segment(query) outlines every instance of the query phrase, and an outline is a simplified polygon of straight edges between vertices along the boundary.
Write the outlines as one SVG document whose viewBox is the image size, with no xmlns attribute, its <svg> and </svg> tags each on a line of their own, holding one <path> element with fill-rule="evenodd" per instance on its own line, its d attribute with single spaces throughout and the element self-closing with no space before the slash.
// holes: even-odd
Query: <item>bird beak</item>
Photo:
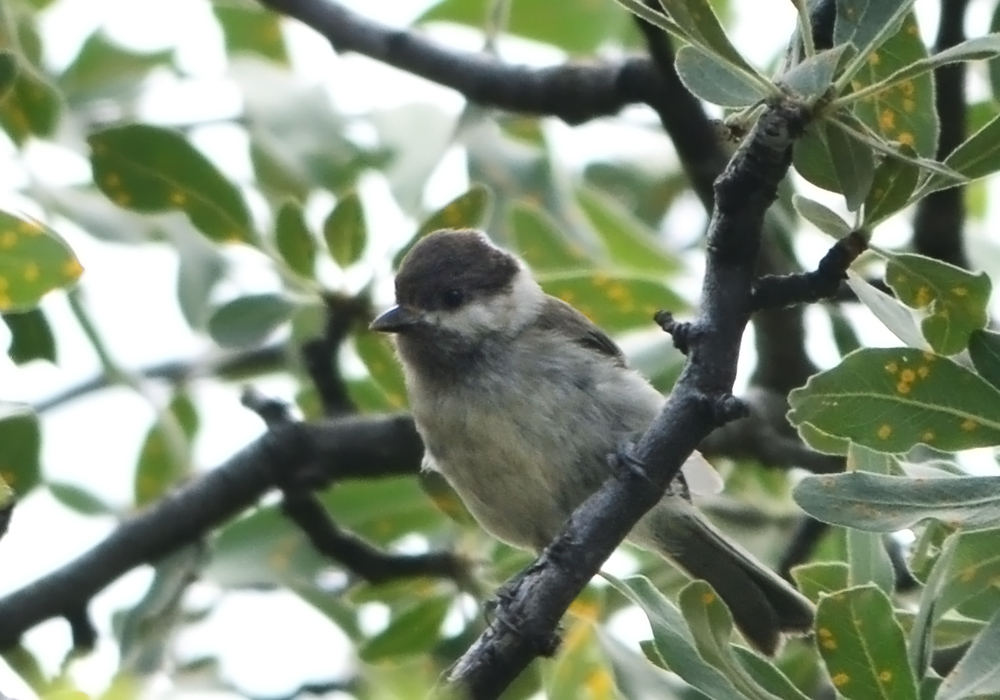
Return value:
<svg viewBox="0 0 1000 700">
<path fill-rule="evenodd" d="M 403 332 L 419 324 L 422 320 L 421 315 L 415 310 L 406 306 L 397 305 L 390 308 L 381 314 L 372 321 L 369 328 L 374 331 L 390 333 L 398 333 Z"/>
</svg>

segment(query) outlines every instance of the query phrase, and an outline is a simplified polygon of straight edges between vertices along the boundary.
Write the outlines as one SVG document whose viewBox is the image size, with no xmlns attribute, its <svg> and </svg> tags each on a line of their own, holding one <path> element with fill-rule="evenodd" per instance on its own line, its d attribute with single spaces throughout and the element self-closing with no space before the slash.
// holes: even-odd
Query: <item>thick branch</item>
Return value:
<svg viewBox="0 0 1000 700">
<path fill-rule="evenodd" d="M 805 116 L 799 108 L 785 104 L 769 105 L 715 186 L 716 202 L 708 237 L 708 256 L 701 311 L 689 337 L 690 359 L 660 415 L 638 443 L 631 456 L 645 470 L 620 470 L 574 512 L 564 529 L 501 602 L 494 622 L 452 670 L 450 681 L 464 688 L 474 698 L 496 698 L 542 649 L 540 642 L 552 638 L 564 611 L 636 523 L 658 501 L 684 461 L 715 426 L 739 411 L 731 394 L 742 335 L 751 315 L 750 295 L 764 214 L 777 195 L 777 187 L 790 165 L 792 140 L 804 129 Z"/>
<path fill-rule="evenodd" d="M 456 51 L 408 30 L 393 28 L 365 18 L 330 0 L 259 0 L 267 7 L 301 21 L 323 35 L 338 52 L 355 52 L 456 90 L 473 102 L 524 114 L 552 115 L 570 124 L 583 123 L 596 117 L 615 114 L 627 105 L 640 103 L 653 104 L 663 87 L 659 73 L 647 58 L 634 57 L 615 62 L 586 64 L 572 63 L 546 68 L 537 68 L 506 64 L 486 54 Z"/>
<path fill-rule="evenodd" d="M 0 649 L 15 645 L 24 632 L 47 619 L 71 615 L 85 607 L 92 597 L 117 578 L 140 564 L 153 562 L 181 546 L 201 538 L 206 533 L 256 503 L 260 497 L 279 484 L 281 472 L 297 471 L 323 477 L 330 480 L 379 477 L 398 474 L 416 474 L 424 448 L 408 414 L 385 417 L 354 417 L 318 424 L 293 424 L 271 431 L 229 459 L 226 463 L 187 484 L 123 522 L 100 544 L 48 575 L 0 599 Z"/>
</svg>

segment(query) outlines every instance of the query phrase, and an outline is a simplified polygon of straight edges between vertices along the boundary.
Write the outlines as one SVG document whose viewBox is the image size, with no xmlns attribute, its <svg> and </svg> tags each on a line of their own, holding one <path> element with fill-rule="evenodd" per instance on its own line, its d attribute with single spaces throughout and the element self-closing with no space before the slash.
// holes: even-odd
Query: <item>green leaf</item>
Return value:
<svg viewBox="0 0 1000 700">
<path fill-rule="evenodd" d="M 395 356 L 392 345 L 383 334 L 368 331 L 359 333 L 354 336 L 355 349 L 368 370 L 372 378 L 385 394 L 389 404 L 392 408 L 397 410 L 406 406 L 407 402 L 407 395 L 404 377 L 398 361 Z"/>
<path fill-rule="evenodd" d="M 191 444 L 198 427 L 198 412 L 188 394 L 178 391 L 166 409 L 166 415 L 158 417 L 147 433 L 141 448 L 135 472 L 134 487 L 134 499 L 137 507 L 156 501 L 190 473 L 192 467 L 190 451 Z"/>
<path fill-rule="evenodd" d="M 156 67 L 169 64 L 172 59 L 172 51 L 168 50 L 149 53 L 138 53 L 125 49 L 111 41 L 99 30 L 88 37 L 74 60 L 57 79 L 58 86 L 66 93 L 71 104 L 97 99 L 122 99 L 124 95 L 138 92 L 141 81 Z"/>
<path fill-rule="evenodd" d="M 431 650 L 438 644 L 439 632 L 452 601 L 452 595 L 433 597 L 419 602 L 393 619 L 387 628 L 361 645 L 357 652 L 363 661 L 370 663 L 385 659 L 394 659 L 423 653 Z"/>
<path fill-rule="evenodd" d="M 678 602 L 700 656 L 708 663 L 720 670 L 739 691 L 748 699 L 770 700 L 775 695 L 760 686 L 737 659 L 730 641 L 733 627 L 732 615 L 711 586 L 703 581 L 692 581 L 679 592 Z M 797 691 L 791 696 L 782 694 L 777 697 L 792 697 L 805 700 L 806 696 Z M 784 678 L 778 669 L 772 666 L 773 676 Z M 795 690 L 785 678 L 787 689 Z"/>
<path fill-rule="evenodd" d="M 307 226 L 302 208 L 297 202 L 287 201 L 280 206 L 275 223 L 275 243 L 278 251 L 285 263 L 296 273 L 308 279 L 314 279 L 317 245 Z"/>
<path fill-rule="evenodd" d="M 971 180 L 979 179 L 1000 170 L 1000 114 L 991 120 L 950 153 L 944 162 L 946 166 Z M 936 174 L 922 186 L 914 198 L 918 198 L 931 192 L 961 184 Z"/>
<path fill-rule="evenodd" d="M 835 72 L 846 52 L 854 49 L 848 44 L 843 44 L 817 53 L 808 57 L 785 72 L 776 79 L 777 83 L 807 99 L 815 99 L 823 96 L 832 86 Z"/>
<path fill-rule="evenodd" d="M 2 102 L 12 90 L 15 85 L 18 71 L 16 57 L 12 52 L 5 50 L 0 50 L 0 102 Z"/>
<path fill-rule="evenodd" d="M 882 538 L 879 534 L 864 531 L 851 526 L 847 531 L 847 547 L 850 572 L 850 587 L 872 583 L 888 595 L 893 595 L 895 584 L 895 575 Z M 895 458 L 883 453 L 878 453 L 856 444 L 852 443 L 848 452 L 847 465 L 850 472 L 875 473 L 887 476 L 895 465 Z"/>
<path fill-rule="evenodd" d="M 238 298 L 215 310 L 208 322 L 208 332 L 218 344 L 225 347 L 243 348 L 261 343 L 275 330 L 288 321 L 296 307 L 292 301 L 278 294 L 257 294 Z"/>
<path fill-rule="evenodd" d="M 734 646 L 732 650 L 735 656 L 759 686 L 767 693 L 769 698 L 781 698 L 787 700 L 808 700 L 808 698 L 776 664 L 744 647 Z"/>
<path fill-rule="evenodd" d="M 192 329 L 204 330 L 214 309 L 211 304 L 212 294 L 216 286 L 223 278 L 227 269 L 227 260 L 216 246 L 185 224 L 170 229 L 170 237 L 179 258 L 176 283 L 176 295 L 181 312 Z"/>
<path fill-rule="evenodd" d="M 661 658 L 669 663 L 670 669 L 692 686 L 715 700 L 739 700 L 744 697 L 728 678 L 702 658 L 680 611 L 644 577 L 638 576 L 620 581 L 605 573 L 601 574 L 621 593 L 644 611 L 652 629 L 655 647 Z"/>
<path fill-rule="evenodd" d="M 43 296 L 54 289 L 73 285 L 82 273 L 82 267 L 72 251 L 54 231 L 39 223 L 19 218 L 0 210 L 0 311 L 24 312 L 36 306 Z"/>
<path fill-rule="evenodd" d="M 852 231 L 852 227 L 837 214 L 824 205 L 811 199 L 795 194 L 792 198 L 793 206 L 800 215 L 823 232 L 837 239 L 843 238 Z"/>
<path fill-rule="evenodd" d="M 900 301 L 912 308 L 924 311 L 925 316 L 921 323 L 922 333 L 935 351 L 943 355 L 953 355 L 965 349 L 972 331 L 983 328 L 987 321 L 987 307 L 991 291 L 991 282 L 985 271 L 975 274 L 944 262 L 914 254 L 887 254 L 886 280 Z"/>
<path fill-rule="evenodd" d="M 938 119 L 934 102 L 935 88 L 932 74 L 923 74 L 898 82 L 893 87 L 861 99 L 854 104 L 854 114 L 885 141 L 894 141 L 911 148 L 920 156 L 926 158 L 936 158 L 938 131 Z M 856 91 L 881 82 L 893 74 L 928 58 L 927 48 L 919 32 L 915 15 L 910 11 L 899 29 L 876 51 L 869 53 L 851 82 L 852 88 Z M 869 6 L 873 11 L 875 5 L 892 4 L 874 2 Z M 896 8 L 885 7 L 883 12 L 891 12 Z"/>
<path fill-rule="evenodd" d="M 538 280 L 545 292 L 562 299 L 573 306 L 600 327 L 611 333 L 650 325 L 654 314 L 661 309 L 680 310 L 686 308 L 686 304 L 678 295 L 658 281 L 647 277 L 621 273 L 611 274 L 599 271 L 543 274 L 538 276 Z"/>
<path fill-rule="evenodd" d="M 505 25 L 498 28 L 507 33 L 554 45 L 572 54 L 591 54 L 609 39 L 624 38 L 631 29 L 630 18 L 612 2 L 596 2 L 570 6 L 562 0 L 534 0 L 529 3 L 510 3 L 509 16 Z M 433 5 L 416 22 L 420 24 L 436 21 L 454 22 L 478 29 L 488 25 L 488 3 L 468 0 L 444 0 Z"/>
<path fill-rule="evenodd" d="M 253 53 L 279 63 L 288 63 L 288 56 L 281 29 L 281 15 L 265 11 L 251 5 L 243 5 L 212 3 L 212 10 L 223 31 L 227 53 L 232 56 L 242 53 Z"/>
<path fill-rule="evenodd" d="M 430 535 L 449 523 L 428 498 L 416 480 L 410 476 L 364 481 L 340 482 L 336 488 L 321 494 L 320 498 L 326 508 L 334 515 L 338 524 L 377 544 L 386 545 L 406 534 L 417 532 Z"/>
<path fill-rule="evenodd" d="M 946 561 L 945 573 L 938 593 L 934 600 L 933 617 L 935 621 L 939 619 L 947 612 L 985 593 L 996 594 L 995 588 L 1000 572 L 1000 530 L 991 529 L 974 532 L 960 532 L 953 536 L 956 540 L 952 557 Z M 995 603 L 990 609 L 991 614 L 996 610 Z"/>
<path fill-rule="evenodd" d="M 839 181 L 833 163 L 827 138 L 828 125 L 824 122 L 818 122 L 808 126 L 803 136 L 795 140 L 793 147 L 793 164 L 797 172 L 810 183 L 828 191 L 839 192 L 840 188 Z"/>
<path fill-rule="evenodd" d="M 179 133 L 164 128 L 141 124 L 131 124 L 95 133 L 88 138 L 92 151 L 91 160 L 95 182 L 108 197 L 121 207 L 145 213 L 156 213 L 174 210 L 183 211 L 203 234 L 215 242 L 253 242 L 256 237 L 246 204 L 238 188 L 221 174 L 217 168 Z"/>
<path fill-rule="evenodd" d="M 340 198 L 324 223 L 323 232 L 328 247 L 335 261 L 342 267 L 347 267 L 359 261 L 367 243 L 367 227 L 363 207 L 360 199 L 354 191 Z"/>
<path fill-rule="evenodd" d="M 804 387 L 793 390 L 788 397 L 791 407 L 788 417 L 794 425 L 809 424 L 828 434 L 849 439 L 879 451 L 900 453 L 921 442 L 946 452 L 1000 444 L 1000 393 L 977 375 L 946 358 L 912 349 L 887 348 L 883 349 L 863 349 L 849 355 L 837 367 L 811 377 Z"/>
<path fill-rule="evenodd" d="M 83 515 L 93 516 L 114 514 L 114 509 L 96 495 L 82 487 L 75 484 L 49 481 L 45 484 L 53 497 L 68 508 Z"/>
<path fill-rule="evenodd" d="M 812 602 L 817 603 L 826 594 L 831 594 L 847 588 L 849 580 L 849 566 L 843 562 L 814 562 L 794 567 L 791 572 L 793 578 L 800 591 Z"/>
<path fill-rule="evenodd" d="M 476 183 L 467 191 L 457 197 L 423 221 L 413 239 L 397 253 L 393 260 L 393 268 L 397 269 L 405 255 L 420 238 L 437 230 L 446 229 L 480 228 L 488 218 L 491 198 L 489 189 L 482 185 Z"/>
<path fill-rule="evenodd" d="M 996 388 L 1000 390 L 1000 333 L 987 330 L 974 330 L 970 336 L 968 348 L 971 359 L 978 374 Z"/>
<path fill-rule="evenodd" d="M 32 136 L 44 137 L 51 136 L 58 126 L 62 103 L 59 93 L 46 78 L 27 62 L 21 61 L 12 87 L 8 89 L 6 96 L 0 103 L 0 124 L 16 145 L 21 146 Z"/>
<path fill-rule="evenodd" d="M 24 497 L 40 482 L 40 463 L 41 433 L 38 419 L 35 414 L 27 412 L 10 414 L 0 418 L 0 480 L 13 489 L 20 497 Z"/>
<path fill-rule="evenodd" d="M 675 63 L 678 75 L 686 87 L 696 96 L 708 102 L 725 107 L 747 107 L 758 103 L 768 97 L 769 93 L 756 76 L 738 68 L 716 54 L 694 45 L 686 45 L 677 52 Z"/>
<path fill-rule="evenodd" d="M 848 270 L 848 284 L 865 306 L 892 332 L 909 347 L 920 349 L 925 349 L 929 347 L 919 329 L 911 311 L 894 297 L 887 294 L 878 289 L 856 274 Z"/>
<path fill-rule="evenodd" d="M 660 4 L 666 13 L 688 37 L 694 43 L 699 45 L 709 53 L 718 56 L 717 60 L 727 63 L 742 71 L 755 75 L 762 83 L 767 81 L 756 70 L 733 46 L 719 20 L 712 3 L 708 0 L 660 0 Z"/>
<path fill-rule="evenodd" d="M 793 490 L 793 497 L 804 510 L 821 521 L 866 531 L 891 533 L 912 527 L 924 520 L 932 518 L 954 527 L 960 526 L 967 530 L 1000 527 L 1000 477 L 991 476 L 973 477 L 904 477 L 851 472 L 843 474 L 805 477 Z"/>
<path fill-rule="evenodd" d="M 840 129 L 827 127 L 827 142 L 829 146 L 831 158 L 839 185 L 839 191 L 844 195 L 848 211 L 858 211 L 863 204 L 873 182 L 875 166 L 871 150 L 862 143 Z"/>
<path fill-rule="evenodd" d="M 592 188 L 582 187 L 577 189 L 577 200 L 596 232 L 603 242 L 614 263 L 628 269 L 655 274 L 667 274 L 676 272 L 683 267 L 677 258 L 669 254 L 657 240 L 655 232 L 633 216 L 620 204 L 612 198 Z"/>
<path fill-rule="evenodd" d="M 968 62 L 976 60 L 990 59 L 1000 55 L 1000 34 L 990 34 L 969 39 L 931 55 L 926 58 L 912 62 L 880 81 L 886 88 L 929 72 L 943 66 L 960 62 Z"/>
<path fill-rule="evenodd" d="M 829 675 L 839 695 L 850 700 L 871 700 L 878 698 L 897 700 L 917 700 L 917 692 L 915 680 L 907 658 L 906 642 L 902 630 L 894 616 L 891 601 L 880 589 L 869 585 L 849 589 L 823 598 L 818 605 L 816 622 L 817 642 Z"/>
<path fill-rule="evenodd" d="M 996 652 L 1000 645 L 1000 611 L 991 618 L 989 623 L 977 637 L 942 683 L 938 689 L 937 700 L 961 700 L 967 698 L 978 698 L 1000 695 L 1000 667 L 997 663 Z"/>
<path fill-rule="evenodd" d="M 918 181 L 920 169 L 912 160 L 885 157 L 875 171 L 872 184 L 864 203 L 864 226 L 870 229 L 907 206 Z M 904 145 L 903 150 L 909 150 L 912 156 L 916 158 L 916 153 Z"/>
<path fill-rule="evenodd" d="M 903 24 L 915 0 L 903 0 L 897 3 L 888 3 L 866 0 L 839 0 L 836 6 L 837 12 L 834 30 L 833 45 L 852 43 L 858 50 L 858 61 L 864 61 L 889 37 L 899 33 L 904 29 Z"/>
<path fill-rule="evenodd" d="M 56 352 L 55 339 L 45 313 L 41 309 L 37 308 L 32 310 L 20 313 L 8 313 L 1 316 L 11 332 L 12 340 L 8 352 L 9 357 L 14 363 L 20 365 L 38 359 L 56 363 Z"/>
<path fill-rule="evenodd" d="M 556 272 L 568 269 L 588 268 L 593 265 L 580 245 L 569 241 L 552 217 L 542 209 L 527 201 L 511 201 L 506 208 L 509 226 L 515 250 L 521 255 L 535 273 L 544 272 Z"/>
</svg>

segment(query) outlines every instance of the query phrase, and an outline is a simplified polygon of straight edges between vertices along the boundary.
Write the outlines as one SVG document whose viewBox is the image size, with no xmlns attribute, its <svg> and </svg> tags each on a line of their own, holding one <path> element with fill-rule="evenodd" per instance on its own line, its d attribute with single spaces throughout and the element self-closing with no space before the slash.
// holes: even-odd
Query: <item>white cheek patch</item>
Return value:
<svg viewBox="0 0 1000 700">
<path fill-rule="evenodd" d="M 535 319 L 545 297 L 544 292 L 526 269 L 521 268 L 514 279 L 509 292 L 487 298 L 476 299 L 454 311 L 437 311 L 430 316 L 439 327 L 467 336 L 473 336 L 481 333 L 502 330 L 517 331 Z"/>
</svg>

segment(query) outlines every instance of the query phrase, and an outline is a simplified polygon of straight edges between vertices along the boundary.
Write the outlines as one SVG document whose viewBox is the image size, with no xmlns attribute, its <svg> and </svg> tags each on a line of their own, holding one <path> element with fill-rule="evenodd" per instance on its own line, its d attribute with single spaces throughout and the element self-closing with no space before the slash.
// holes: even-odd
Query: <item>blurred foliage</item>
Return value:
<svg viewBox="0 0 1000 700">
<path fill-rule="evenodd" d="M 283 20 L 249 2 L 214 2 L 211 16 L 240 107 L 221 121 L 240 133 L 250 177 L 236 179 L 228 165 L 199 147 L 202 124 L 161 124 L 141 107 L 164 79 L 189 80 L 172 47 L 147 52 L 119 44 L 99 26 L 64 67 L 51 68 L 41 26 L 52 10 L 44 0 L 0 0 L 0 137 L 19 175 L 17 196 L 39 219 L 0 210 L 0 300 L 12 363 L 57 362 L 66 350 L 42 296 L 77 283 L 82 265 L 58 232 L 63 227 L 117 246 L 168 246 L 177 257 L 176 302 L 194 334 L 240 354 L 274 341 L 294 347 L 321 331 L 327 294 L 369 297 L 418 237 L 441 227 L 479 227 L 526 258 L 543 285 L 622 339 L 632 363 L 667 391 L 684 361 L 650 324 L 654 310 L 689 311 L 697 302 L 685 281 L 698 267 L 699 250 L 685 248 L 664 224 L 685 218 L 692 199 L 687 179 L 674 158 L 656 159 L 657 124 L 631 112 L 602 124 L 644 147 L 571 161 L 548 120 L 469 106 L 457 118 L 429 99 L 371 111 L 341 111 L 325 85 L 305 86 L 293 70 Z M 1000 444 L 1000 336 L 987 326 L 991 279 L 902 251 L 873 248 L 895 297 L 854 276 L 850 283 L 864 305 L 901 340 L 898 348 L 860 348 L 855 317 L 827 307 L 841 361 L 792 393 L 790 419 L 810 447 L 848 457 L 847 474 L 806 477 L 792 493 L 787 475 L 734 461 L 727 491 L 710 505 L 724 529 L 772 562 L 796 506 L 840 527 L 793 576 L 820 611 L 813 640 L 792 642 L 772 661 L 733 643 L 730 613 L 704 582 L 686 583 L 671 566 L 646 553 L 633 552 L 634 575 L 590 585 L 568 612 L 557 657 L 534 662 L 504 698 L 803 698 L 831 692 L 842 698 L 1000 698 L 994 653 L 1000 633 L 997 586 L 1000 527 L 1000 478 L 968 475 L 951 459 L 928 463 L 920 445 L 953 452 Z M 839 0 L 833 47 L 771 72 L 748 62 L 727 38 L 728 1 L 662 0 L 663 15 L 638 0 L 440 0 L 415 20 L 419 28 L 454 23 L 493 39 L 513 35 L 576 58 L 641 47 L 640 33 L 624 6 L 648 17 L 679 39 L 678 73 L 693 94 L 723 107 L 737 132 L 751 125 L 763 100 L 782 95 L 811 107 L 816 119 L 795 147 L 794 168 L 807 181 L 832 193 L 825 204 L 797 193 L 785 206 L 784 235 L 809 240 L 808 224 L 836 238 L 860 227 L 867 235 L 937 189 L 964 184 L 973 217 L 982 219 L 990 207 L 979 179 L 1000 170 L 1000 123 L 995 96 L 969 109 L 970 138 L 942 163 L 933 162 L 939 134 L 931 70 L 948 62 L 987 59 L 993 93 L 1000 87 L 1000 36 L 981 36 L 936 57 L 924 45 L 911 2 L 873 3 Z M 114 619 L 122 666 L 105 697 L 136 696 L 164 668 L 178 688 L 233 689 L 216 658 L 180 659 L 171 640 L 208 614 L 185 606 L 184 590 L 197 577 L 227 592 L 278 587 L 301 598 L 351 642 L 353 675 L 334 682 L 356 698 L 419 698 L 483 629 L 478 600 L 452 582 L 414 580 L 370 586 L 320 556 L 270 502 L 221 527 L 205 547 L 190 546 L 157 563 L 146 596 Z M 447 485 L 434 477 L 339 483 L 319 495 L 338 525 L 392 551 L 410 545 L 450 548 L 473 557 L 484 593 L 526 564 L 530 558 L 482 535 Z M 44 487 L 65 508 L 89 517 L 118 515 L 105 495 L 50 476 L 41 461 L 43 434 L 39 417 L 25 407 L 3 405 L 0 415 L 0 521 L 12 500 Z M 202 408 L 181 381 L 139 442 L 130 508 L 152 502 L 192 475 Z M 351 398 L 361 412 L 404 408 L 406 387 L 389 345 L 357 324 L 340 359 Z M 80 697 L 70 673 L 47 674 L 46 649 L 20 647 L 4 651 L 5 661 L 44 697 Z M 925 587 L 916 602 L 897 594 L 878 533 L 916 532 L 911 564 Z M 38 143 L 89 163 L 92 175 L 67 184 L 60 174 L 26 169 L 28 151 Z M 291 378 L 303 415 L 318 416 L 317 396 L 299 366 L 252 370 Z M 935 648 L 972 641 L 969 652 L 948 678 L 937 678 L 928 663 Z M 637 646 L 613 633 L 615 622 L 637 608 L 648 617 L 653 637 Z M 89 333 L 109 383 L 139 388 L 115 363 L 94 332 Z M 277 283 L 248 289 L 241 276 L 248 263 L 270 269 Z M 428 198 L 428 181 L 444 167 L 451 177 L 447 200 Z M 386 210 L 405 218 L 404 231 L 386 230 Z M 377 629 L 365 621 L 372 610 L 386 614 Z M 753 511 L 752 528 L 732 513 Z M 1000 272 L 1000 255 L 982 264 Z"/>
</svg>

